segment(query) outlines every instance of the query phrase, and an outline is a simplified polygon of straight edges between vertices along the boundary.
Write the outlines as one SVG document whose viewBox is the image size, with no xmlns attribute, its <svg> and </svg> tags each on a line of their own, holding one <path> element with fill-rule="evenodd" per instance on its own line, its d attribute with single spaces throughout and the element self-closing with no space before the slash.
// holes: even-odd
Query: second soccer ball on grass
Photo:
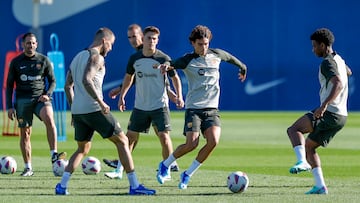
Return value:
<svg viewBox="0 0 360 203">
<path fill-rule="evenodd" d="M 89 175 L 94 175 L 98 174 L 101 170 L 101 164 L 99 160 L 95 157 L 89 156 L 84 159 L 82 163 L 82 169 L 84 173 L 84 174 Z"/>
</svg>

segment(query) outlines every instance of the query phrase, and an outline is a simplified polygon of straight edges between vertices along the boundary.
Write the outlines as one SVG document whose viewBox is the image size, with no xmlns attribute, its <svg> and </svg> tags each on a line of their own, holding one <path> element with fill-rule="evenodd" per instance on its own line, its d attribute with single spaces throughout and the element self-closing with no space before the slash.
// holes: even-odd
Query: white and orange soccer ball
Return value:
<svg viewBox="0 0 360 203">
<path fill-rule="evenodd" d="M 241 171 L 235 171 L 237 172 L 233 172 L 227 176 L 227 186 L 230 191 L 234 193 L 241 193 L 245 191 L 248 187 L 249 183 L 249 179 L 246 173 L 245 173 Z"/>
<path fill-rule="evenodd" d="M 3 174 L 13 174 L 15 173 L 17 169 L 17 165 L 16 161 L 13 157 L 9 156 L 5 156 L 1 158 L 0 163 L 0 172 Z"/>
<path fill-rule="evenodd" d="M 84 173 L 84 174 L 89 175 L 94 175 L 98 174 L 101 170 L 101 164 L 99 160 L 95 157 L 89 156 L 84 159 L 82 163 L 82 169 Z"/>
</svg>

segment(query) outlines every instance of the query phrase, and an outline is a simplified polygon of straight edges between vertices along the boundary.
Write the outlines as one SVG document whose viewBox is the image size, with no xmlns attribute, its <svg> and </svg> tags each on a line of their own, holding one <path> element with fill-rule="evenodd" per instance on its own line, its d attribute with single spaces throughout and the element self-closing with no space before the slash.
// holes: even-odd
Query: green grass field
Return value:
<svg viewBox="0 0 360 203">
<path fill-rule="evenodd" d="M 328 147 L 319 149 L 325 178 L 329 191 L 329 195 L 304 195 L 313 185 L 312 175 L 308 172 L 296 175 L 290 175 L 287 169 L 296 162 L 294 153 L 286 134 L 286 128 L 305 112 L 221 112 L 222 126 L 222 135 L 220 144 L 215 151 L 196 173 L 192 178 L 187 190 L 181 190 L 177 188 L 180 172 L 172 172 L 172 181 L 166 182 L 163 186 L 157 183 L 155 170 L 161 158 L 161 151 L 159 141 L 152 131 L 148 135 L 142 134 L 133 155 L 139 180 L 147 186 L 157 190 L 157 196 L 128 196 L 128 182 L 126 176 L 121 180 L 109 180 L 103 174 L 112 169 L 102 163 L 102 171 L 97 176 L 85 176 L 79 167 L 75 172 L 69 183 L 70 196 L 54 196 L 54 186 L 60 181 L 60 177 L 54 177 L 51 170 L 49 150 L 46 140 L 45 130 L 42 124 L 36 119 L 32 140 L 34 177 L 23 177 L 19 175 L 24 166 L 22 160 L 17 137 L 6 137 L 0 136 L 0 156 L 9 155 L 14 157 L 18 164 L 18 171 L 12 175 L 0 175 L 0 202 L 83 202 L 188 202 L 277 202 L 360 202 L 360 148 L 359 144 L 360 112 L 350 112 L 347 125 L 335 138 Z M 226 188 L 226 178 L 229 173 L 238 170 L 245 171 L 248 175 L 251 182 L 246 192 L 239 194 L 233 194 Z M 115 146 L 107 140 L 103 140 L 96 134 L 90 155 L 99 158 L 116 158 Z M 183 111 L 171 113 L 173 131 L 171 132 L 174 148 L 185 140 L 182 135 Z M 66 151 L 69 157 L 76 148 L 76 144 L 73 140 L 73 130 L 70 126 L 68 115 L 67 141 L 58 143 L 58 151 Z M 199 149 L 179 159 L 178 162 L 182 171 L 188 167 Z M 129 117 L 129 112 L 115 113 L 124 129 Z M 205 144 L 202 137 L 200 145 Z"/>
</svg>

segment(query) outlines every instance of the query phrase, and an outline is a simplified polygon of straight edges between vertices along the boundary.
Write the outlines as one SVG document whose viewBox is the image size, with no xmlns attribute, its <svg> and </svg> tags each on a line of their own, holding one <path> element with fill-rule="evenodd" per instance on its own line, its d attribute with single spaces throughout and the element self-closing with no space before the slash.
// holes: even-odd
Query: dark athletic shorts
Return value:
<svg viewBox="0 0 360 203">
<path fill-rule="evenodd" d="M 184 134 L 185 136 L 186 132 L 200 132 L 200 129 L 203 134 L 205 130 L 210 127 L 215 126 L 221 126 L 220 116 L 218 110 L 219 109 L 186 109 L 185 115 Z"/>
<path fill-rule="evenodd" d="M 28 98 L 30 99 L 24 98 L 20 98 L 16 100 L 15 105 L 16 115 L 18 122 L 18 127 L 23 128 L 32 126 L 33 118 L 33 114 L 35 114 L 41 121 L 40 114 L 40 110 L 45 106 L 52 106 L 52 105 L 51 101 L 44 102 L 40 102 L 39 103 L 38 98 Z"/>
<path fill-rule="evenodd" d="M 75 140 L 78 141 L 91 141 L 94 133 L 95 131 L 99 133 L 103 138 L 108 138 L 114 135 L 119 135 L 122 131 L 121 127 L 119 123 L 113 116 L 111 113 L 105 114 L 104 114 L 100 111 L 95 112 L 86 114 L 72 114 L 74 129 L 75 127 Z"/>
<path fill-rule="evenodd" d="M 314 119 L 314 118 L 313 114 L 315 110 L 312 111 L 306 114 L 311 121 L 313 125 L 313 132 L 311 132 L 307 137 L 324 147 L 326 147 L 332 139 L 333 139 L 337 132 L 341 130 L 344 126 L 348 117 L 340 115 L 327 111 L 326 110 L 322 118 L 318 119 Z"/>
<path fill-rule="evenodd" d="M 171 131 L 170 118 L 169 108 L 168 107 L 164 107 L 162 108 L 150 111 L 145 111 L 134 108 L 131 114 L 129 122 L 128 127 L 129 130 L 141 133 L 148 133 L 151 124 L 151 122 L 153 126 L 157 128 L 158 132 L 169 131 Z"/>
</svg>

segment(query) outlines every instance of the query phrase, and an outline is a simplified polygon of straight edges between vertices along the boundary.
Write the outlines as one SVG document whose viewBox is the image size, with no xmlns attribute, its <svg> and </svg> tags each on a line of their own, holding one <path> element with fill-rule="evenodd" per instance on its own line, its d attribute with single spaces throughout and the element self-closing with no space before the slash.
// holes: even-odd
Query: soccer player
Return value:
<svg viewBox="0 0 360 203">
<path fill-rule="evenodd" d="M 181 173 L 179 187 L 181 189 L 186 189 L 188 185 L 190 178 L 197 170 L 213 151 L 219 142 L 221 133 L 220 120 L 218 109 L 219 98 L 220 94 L 219 77 L 219 70 L 221 61 L 225 61 L 239 67 L 239 72 L 238 77 L 243 82 L 246 78 L 247 66 L 238 59 L 229 53 L 221 49 L 215 49 L 209 48 L 209 44 L 212 38 L 212 34 L 209 28 L 202 25 L 198 25 L 192 31 L 189 37 L 190 42 L 193 47 L 194 51 L 179 58 L 172 62 L 171 66 L 164 64 L 160 67 L 162 71 L 168 71 L 174 68 L 183 70 L 188 80 L 188 91 L 185 104 L 186 110 L 185 114 L 184 135 L 187 137 L 185 143 L 178 146 L 172 154 L 165 160 L 160 162 L 157 175 L 158 182 L 162 184 L 167 180 L 166 177 L 170 175 L 169 167 L 175 160 L 192 151 L 198 147 L 201 132 L 206 140 L 206 144 L 201 148 L 196 157 L 188 169 Z"/>
<path fill-rule="evenodd" d="M 131 24 L 128 28 L 127 33 L 129 44 L 137 51 L 141 50 L 143 47 L 143 33 L 141 27 L 137 24 Z M 114 179 L 121 179 L 122 177 L 123 172 L 123 168 L 120 161 L 119 160 L 115 160 L 103 159 L 104 163 L 113 168 L 115 168 L 115 170 L 111 172 L 106 172 L 104 175 L 109 178 Z M 166 89 L 169 99 L 175 103 L 176 103 L 178 98 L 177 97 L 176 93 L 171 90 L 170 85 L 167 81 L 166 84 Z M 109 97 L 114 98 L 118 95 L 119 95 L 122 87 L 121 83 L 120 86 L 112 89 L 109 93 Z M 177 163 L 175 161 L 171 167 L 171 171 L 179 171 L 179 168 Z M 170 149 L 170 145 L 164 145 L 169 149 L 164 149 L 170 151 L 170 154 L 173 150 L 172 147 L 172 144 Z M 159 133 L 155 125 L 153 123 L 153 125 L 154 130 L 157 136 Z M 136 80 L 134 76 L 134 79 L 132 85 L 134 85 Z M 166 157 L 163 158 L 167 158 L 167 155 Z"/>
<path fill-rule="evenodd" d="M 302 116 L 297 120 L 287 129 L 287 133 L 292 145 L 297 158 L 297 162 L 294 166 L 290 168 L 290 173 L 295 174 L 305 171 L 312 171 L 315 182 L 315 186 L 305 194 L 328 194 L 328 190 L 325 183 L 321 166 L 320 158 L 316 150 L 320 146 L 326 147 L 337 132 L 343 128 L 347 120 L 348 76 L 351 72 L 340 55 L 335 52 L 332 47 L 334 40 L 334 34 L 328 29 L 322 28 L 315 31 L 310 37 L 312 45 L 312 50 L 317 57 L 321 57 L 323 60 L 320 65 L 319 69 L 320 95 L 320 105 L 311 111 Z M 306 140 L 303 136 L 308 133 Z"/>
<path fill-rule="evenodd" d="M 75 169 L 77 168 L 84 156 L 86 156 L 91 148 L 91 141 L 95 131 L 99 133 L 104 138 L 108 139 L 116 145 L 119 158 L 123 164 L 130 184 L 129 195 L 154 195 L 156 191 L 145 187 L 139 183 L 135 171 L 131 152 L 129 148 L 128 139 L 122 130 L 119 123 L 110 112 L 110 108 L 103 100 L 102 85 L 106 70 L 105 65 L 105 57 L 112 49 L 115 39 L 113 32 L 107 28 L 100 28 L 96 33 L 93 42 L 88 49 L 82 51 L 77 54 L 72 61 L 66 78 L 65 91 L 68 102 L 71 106 L 72 122 L 75 129 L 75 137 L 78 147 L 71 157 L 60 182 L 55 186 L 55 195 L 65 195 L 69 194 L 67 189 L 70 178 Z"/>
<path fill-rule="evenodd" d="M 6 102 L 8 113 L 8 118 L 12 120 L 16 117 L 20 131 L 20 146 L 25 166 L 21 176 L 33 176 L 32 163 L 31 138 L 33 115 L 34 114 L 45 124 L 46 128 L 47 140 L 49 145 L 51 157 L 51 161 L 53 164 L 56 160 L 65 158 L 66 154 L 65 152 L 57 153 L 57 137 L 56 126 L 53 115 L 52 100 L 52 94 L 56 84 L 52 64 L 46 56 L 36 51 L 38 44 L 35 34 L 29 32 L 23 35 L 22 40 L 23 53 L 18 56 L 11 61 L 7 79 L 6 98 Z M 14 90 L 16 91 L 15 103 L 13 104 L 12 98 Z"/>
<path fill-rule="evenodd" d="M 126 134 L 129 139 L 130 150 L 133 150 L 138 141 L 139 135 L 141 133 L 148 133 L 151 122 L 157 130 L 157 135 L 160 141 L 162 148 L 162 155 L 164 160 L 172 153 L 173 149 L 169 131 L 171 130 L 169 109 L 168 102 L 168 96 L 166 92 L 166 81 L 168 77 L 163 75 L 159 69 L 152 68 L 166 62 L 169 65 L 170 57 L 157 48 L 160 32 L 158 28 L 154 26 L 149 26 L 144 29 L 143 45 L 143 49 L 130 56 L 125 74 L 118 104 L 120 111 L 124 111 L 126 109 L 125 102 L 125 97 L 135 77 L 136 77 L 136 83 L 135 104 L 130 117 L 127 134 Z M 182 96 L 181 82 L 179 77 L 175 71 L 170 71 L 168 75 L 172 80 L 178 98 L 176 103 L 178 108 L 182 108 L 184 104 Z"/>
</svg>

